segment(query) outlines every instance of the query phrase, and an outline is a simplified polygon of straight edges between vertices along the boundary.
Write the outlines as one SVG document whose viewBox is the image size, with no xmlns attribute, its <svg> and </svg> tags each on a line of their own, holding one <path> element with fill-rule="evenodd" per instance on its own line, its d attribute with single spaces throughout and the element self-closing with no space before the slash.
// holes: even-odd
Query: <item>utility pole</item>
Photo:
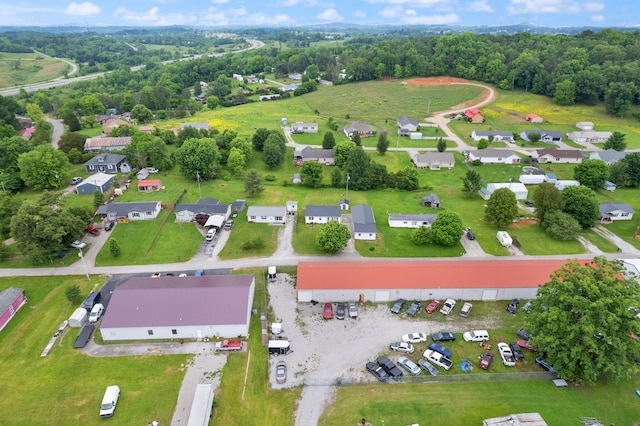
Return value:
<svg viewBox="0 0 640 426">
<path fill-rule="evenodd" d="M 82 249 L 80 247 L 78 255 L 81 259 L 82 266 L 86 277 L 88 281 L 90 281 L 90 277 L 87 271 L 86 266 L 84 260 Z"/>
<path fill-rule="evenodd" d="M 430 109 L 431 99 L 428 99 L 428 109 L 427 116 L 431 115 L 430 114 Z"/>
<path fill-rule="evenodd" d="M 59 186 L 60 190 L 61 189 L 61 185 L 59 175 L 59 174 L 56 170 L 55 175 L 56 176 Z"/>
<path fill-rule="evenodd" d="M 201 191 L 200 180 L 199 171 L 196 172 L 197 176 L 197 179 L 199 191 L 199 198 L 202 199 Z"/>
<path fill-rule="evenodd" d="M 350 176 L 347 172 L 346 181 L 346 195 L 345 199 L 348 200 L 348 191 Z"/>
</svg>

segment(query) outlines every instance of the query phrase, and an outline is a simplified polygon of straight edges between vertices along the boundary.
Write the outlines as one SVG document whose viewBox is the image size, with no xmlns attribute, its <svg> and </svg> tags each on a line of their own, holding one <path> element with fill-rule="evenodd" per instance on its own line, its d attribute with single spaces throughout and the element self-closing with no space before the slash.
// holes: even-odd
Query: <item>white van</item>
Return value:
<svg viewBox="0 0 640 426">
<path fill-rule="evenodd" d="M 89 321 L 90 323 L 97 322 L 98 320 L 102 315 L 104 311 L 104 306 L 99 303 L 95 305 L 94 306 L 91 311 L 89 317 Z"/>
<path fill-rule="evenodd" d="M 207 232 L 206 234 L 205 241 L 209 242 L 213 240 L 216 234 L 216 229 L 214 228 L 210 228 Z"/>
<path fill-rule="evenodd" d="M 120 388 L 116 385 L 112 385 L 107 387 L 103 398 L 100 410 L 100 417 L 105 418 L 112 417 L 114 413 L 116 407 L 120 392 Z"/>
<path fill-rule="evenodd" d="M 463 333 L 463 337 L 465 341 L 470 342 L 475 342 L 488 341 L 489 339 L 489 335 L 487 331 L 485 330 L 474 330 Z"/>
</svg>

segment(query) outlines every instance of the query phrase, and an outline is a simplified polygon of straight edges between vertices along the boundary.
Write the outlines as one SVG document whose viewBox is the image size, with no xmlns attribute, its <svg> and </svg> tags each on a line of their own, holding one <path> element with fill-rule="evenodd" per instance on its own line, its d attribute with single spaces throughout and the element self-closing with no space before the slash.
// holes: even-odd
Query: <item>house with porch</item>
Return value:
<svg viewBox="0 0 640 426">
<path fill-rule="evenodd" d="M 303 163 L 309 161 L 314 161 L 324 165 L 335 165 L 335 152 L 331 149 L 315 149 L 309 146 L 307 146 L 301 150 L 294 151 L 294 166 L 302 166 Z"/>
<path fill-rule="evenodd" d="M 155 220 L 162 209 L 160 201 L 153 201 L 151 202 L 128 202 L 118 203 L 116 202 L 100 206 L 95 214 L 99 215 L 103 215 L 110 221 L 127 222 L 131 220 Z"/>
<path fill-rule="evenodd" d="M 398 134 L 401 136 L 408 136 L 412 132 L 416 132 L 419 128 L 419 121 L 405 116 L 402 117 L 398 118 L 396 123 L 398 127 Z"/>
<path fill-rule="evenodd" d="M 131 172 L 131 166 L 126 160 L 125 156 L 120 154 L 106 153 L 102 153 L 95 156 L 83 164 L 87 173 L 95 173 L 99 172 L 104 173 L 119 173 L 117 172 L 127 173 Z"/>
<path fill-rule="evenodd" d="M 139 192 L 149 192 L 160 191 L 162 188 L 162 184 L 160 179 L 144 179 L 138 181 L 137 187 Z"/>
<path fill-rule="evenodd" d="M 287 213 L 286 206 L 249 206 L 247 210 L 247 216 L 248 222 L 253 223 L 284 224 L 285 224 Z"/>
<path fill-rule="evenodd" d="M 445 168 L 452 169 L 455 165 L 455 160 L 454 155 L 450 152 L 427 152 L 423 154 L 418 154 L 413 157 L 412 160 L 415 165 L 418 169 L 423 169 L 428 168 L 431 170 L 438 170 Z"/>
<path fill-rule="evenodd" d="M 388 216 L 388 221 L 389 227 L 394 228 L 418 228 L 422 226 L 430 228 L 433 223 L 437 219 L 437 214 L 399 214 L 389 213 Z"/>
<path fill-rule="evenodd" d="M 175 213 L 177 222 L 193 222 L 198 214 L 202 214 L 211 216 L 218 215 L 223 216 L 225 222 L 230 217 L 232 208 L 230 204 L 220 204 L 219 200 L 215 198 L 204 198 L 193 204 L 189 203 L 179 204 L 175 206 L 174 213 Z"/>
<path fill-rule="evenodd" d="M 86 152 L 107 151 L 114 151 L 121 150 L 131 144 L 132 138 L 130 137 L 94 137 L 86 140 L 84 145 L 84 149 Z"/>
<path fill-rule="evenodd" d="M 520 157 L 516 155 L 513 151 L 505 149 L 485 148 L 487 149 L 469 151 L 467 157 L 467 161 L 472 162 L 479 159 L 484 164 L 516 164 L 520 163 Z"/>
<path fill-rule="evenodd" d="M 369 137 L 374 136 L 375 130 L 369 125 L 365 123 L 361 122 L 353 122 L 343 128 L 344 134 L 350 139 L 352 138 L 354 133 L 357 132 L 361 138 Z"/>
<path fill-rule="evenodd" d="M 599 204 L 600 220 L 601 223 L 610 223 L 614 221 L 621 220 L 632 220 L 634 215 L 635 211 L 629 204 L 620 202 L 605 202 Z"/>
<path fill-rule="evenodd" d="M 291 125 L 291 132 L 295 134 L 308 133 L 317 133 L 318 131 L 318 123 L 311 123 L 297 122 Z"/>
<path fill-rule="evenodd" d="M 488 141 L 503 142 L 514 143 L 513 133 L 508 131 L 493 131 L 473 130 L 470 136 L 473 141 L 478 142 L 483 139 Z"/>
<path fill-rule="evenodd" d="M 581 163 L 584 157 L 581 150 L 573 149 L 566 149 L 546 148 L 537 150 L 532 153 L 532 158 L 536 158 L 539 163 L 569 163 L 576 164 Z"/>
<path fill-rule="evenodd" d="M 340 205 L 308 205 L 305 207 L 305 211 L 304 215 L 306 224 L 325 224 L 330 221 L 334 221 L 341 222 L 341 210 Z"/>
<path fill-rule="evenodd" d="M 375 218 L 371 206 L 362 204 L 357 204 L 352 207 L 352 217 L 354 229 L 354 239 L 359 240 L 376 240 L 377 230 L 375 222 Z"/>
<path fill-rule="evenodd" d="M 551 144 L 562 141 L 562 136 L 563 136 L 561 131 L 551 130 L 547 130 L 534 129 L 530 130 L 525 130 L 520 133 L 520 139 L 530 142 L 529 135 L 533 133 L 536 133 L 540 135 L 539 141 L 542 142 Z"/>
</svg>

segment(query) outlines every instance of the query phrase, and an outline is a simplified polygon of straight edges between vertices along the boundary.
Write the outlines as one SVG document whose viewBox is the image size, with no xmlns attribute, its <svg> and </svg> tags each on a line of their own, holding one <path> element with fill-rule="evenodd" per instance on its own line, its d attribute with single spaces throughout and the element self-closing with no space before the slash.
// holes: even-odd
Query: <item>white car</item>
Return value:
<svg viewBox="0 0 640 426">
<path fill-rule="evenodd" d="M 462 306 L 460 313 L 460 316 L 465 317 L 467 317 L 469 314 L 473 306 L 471 303 L 467 302 Z"/>
<path fill-rule="evenodd" d="M 160 171 L 156 168 L 152 167 L 146 167 L 147 171 L 151 174 L 156 174 Z"/>
<path fill-rule="evenodd" d="M 73 248 L 78 249 L 82 249 L 86 247 L 86 243 L 85 243 L 81 241 L 77 240 L 72 243 L 71 243 L 70 247 Z"/>
<path fill-rule="evenodd" d="M 90 313 L 88 322 L 92 323 L 97 322 L 99 318 L 103 315 L 104 311 L 104 307 L 102 304 L 98 303 L 96 304 L 95 304 Z"/>
<path fill-rule="evenodd" d="M 504 365 L 507 366 L 515 366 L 516 364 L 515 359 L 513 353 L 510 348 L 509 345 L 503 342 L 499 342 L 497 346 Z"/>
<path fill-rule="evenodd" d="M 487 331 L 485 330 L 474 330 L 463 333 L 463 337 L 466 342 L 477 342 L 488 341 L 489 339 L 489 335 Z"/>
<path fill-rule="evenodd" d="M 446 299 L 441 309 L 440 308 L 440 313 L 444 315 L 449 315 L 452 311 L 456 304 L 455 300 L 451 299 Z"/>
<path fill-rule="evenodd" d="M 390 348 L 393 350 L 400 352 L 407 353 L 412 353 L 414 352 L 414 348 L 412 344 L 411 343 L 403 342 L 394 342 L 390 344 Z"/>
<path fill-rule="evenodd" d="M 424 333 L 410 333 L 402 336 L 402 340 L 403 342 L 414 343 L 426 342 L 427 340 L 427 335 Z"/>
<path fill-rule="evenodd" d="M 402 356 L 398 358 L 397 363 L 399 365 L 409 372 L 410 373 L 415 375 L 419 375 L 421 372 L 421 368 L 412 361 L 406 357 Z"/>
</svg>

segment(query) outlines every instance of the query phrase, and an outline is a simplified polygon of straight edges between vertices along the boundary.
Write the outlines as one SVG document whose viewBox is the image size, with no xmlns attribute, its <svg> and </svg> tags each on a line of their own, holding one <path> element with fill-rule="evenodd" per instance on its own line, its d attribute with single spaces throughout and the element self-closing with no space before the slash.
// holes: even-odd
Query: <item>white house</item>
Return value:
<svg viewBox="0 0 640 426">
<path fill-rule="evenodd" d="M 576 180 L 557 180 L 554 184 L 557 189 L 562 190 L 570 186 L 579 186 L 580 182 Z"/>
<path fill-rule="evenodd" d="M 512 191 L 515 195 L 517 200 L 526 200 L 528 197 L 528 191 L 526 187 L 523 183 L 517 182 L 510 182 L 506 183 L 489 183 L 486 188 L 486 191 L 481 191 L 481 195 L 482 195 L 484 199 L 488 199 L 497 189 L 506 188 Z"/>
<path fill-rule="evenodd" d="M 612 136 L 612 132 L 581 131 L 567 133 L 568 139 L 576 143 L 604 143 Z"/>
<path fill-rule="evenodd" d="M 576 125 L 576 127 L 582 131 L 590 131 L 594 129 L 594 123 L 592 122 L 577 122 Z"/>
<path fill-rule="evenodd" d="M 162 209 L 160 201 L 150 202 L 136 202 L 112 203 L 100 206 L 95 214 L 100 215 L 105 215 L 109 221 L 120 220 L 151 220 L 156 218 Z"/>
<path fill-rule="evenodd" d="M 514 143 L 513 133 L 508 131 L 492 131 L 474 130 L 471 134 L 471 139 L 477 142 L 483 139 L 490 140 L 498 142 L 505 142 Z"/>
<path fill-rule="evenodd" d="M 398 127 L 398 134 L 402 136 L 407 136 L 412 132 L 416 132 L 419 128 L 419 121 L 405 116 L 402 117 L 398 118 L 396 123 Z"/>
<path fill-rule="evenodd" d="M 285 224 L 286 214 L 287 216 L 286 206 L 249 206 L 247 210 L 247 216 L 248 222 L 253 223 Z"/>
<path fill-rule="evenodd" d="M 566 149 L 546 148 L 534 151 L 532 157 L 537 158 L 539 163 L 570 163 L 574 164 L 581 163 L 584 157 L 582 151 L 575 149 Z"/>
<path fill-rule="evenodd" d="M 207 275 L 209 276 L 169 277 L 152 278 L 148 277 L 138 277 L 132 278 L 114 290 L 101 325 L 102 338 L 106 341 L 123 340 L 176 339 L 200 339 L 204 338 L 248 336 L 255 287 L 254 275 Z"/>
<path fill-rule="evenodd" d="M 394 214 L 390 213 L 388 216 L 388 221 L 389 227 L 396 228 L 418 228 L 422 226 L 430 227 L 437 218 L 437 214 Z"/>
<path fill-rule="evenodd" d="M 484 164 L 515 164 L 520 163 L 520 157 L 510 150 L 502 149 L 487 148 L 487 149 L 469 151 L 467 158 L 470 162 L 477 160 L 480 160 Z"/>
<path fill-rule="evenodd" d="M 305 208 L 305 214 L 304 212 L 305 220 L 305 224 L 325 224 L 331 221 L 336 221 L 340 223 L 341 219 L 341 210 L 340 205 L 307 205 Z"/>
<path fill-rule="evenodd" d="M 318 131 L 318 123 L 313 123 L 295 122 L 291 127 L 292 134 L 293 133 L 297 133 L 295 134 L 304 133 L 317 133 Z"/>
<path fill-rule="evenodd" d="M 231 214 L 231 204 L 220 204 L 218 199 L 212 198 L 204 198 L 193 204 L 177 204 L 173 212 L 175 213 L 177 222 L 192 222 L 198 214 L 205 214 L 211 216 L 222 216 L 224 221 L 228 220 Z"/>
<path fill-rule="evenodd" d="M 352 217 L 354 228 L 354 239 L 359 240 L 375 240 L 377 231 L 374 214 L 372 209 L 369 205 L 360 204 L 352 206 Z"/>
<path fill-rule="evenodd" d="M 455 159 L 453 154 L 449 152 L 428 152 L 423 154 L 418 154 L 413 157 L 412 160 L 416 167 L 419 169 L 429 168 L 431 170 L 438 170 L 445 168 L 452 169 L 455 165 Z"/>
<path fill-rule="evenodd" d="M 562 131 L 548 130 L 533 129 L 531 130 L 525 130 L 520 133 L 520 138 L 526 141 L 529 141 L 529 135 L 533 133 L 538 133 L 540 136 L 540 142 L 549 143 L 554 143 L 562 141 Z"/>
<path fill-rule="evenodd" d="M 632 220 L 634 215 L 635 211 L 631 206 L 626 203 L 618 202 L 606 202 L 599 205 L 600 219 L 601 223 L 610 223 L 617 220 Z"/>
</svg>

